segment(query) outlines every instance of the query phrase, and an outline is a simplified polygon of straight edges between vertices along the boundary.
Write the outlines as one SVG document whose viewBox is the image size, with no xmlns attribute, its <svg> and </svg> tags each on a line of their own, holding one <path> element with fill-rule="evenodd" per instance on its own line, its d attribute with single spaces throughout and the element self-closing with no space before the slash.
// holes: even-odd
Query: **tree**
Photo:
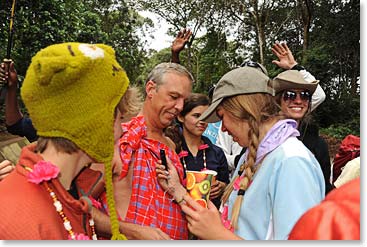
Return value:
<svg viewBox="0 0 367 247">
<path fill-rule="evenodd" d="M 154 13 L 165 19 L 166 22 L 175 28 L 169 30 L 169 35 L 175 36 L 180 29 L 185 28 L 190 28 L 192 32 L 191 38 L 187 45 L 188 46 L 187 53 L 187 60 L 186 65 L 190 71 L 192 69 L 191 56 L 191 46 L 199 31 L 202 27 L 205 22 L 213 16 L 215 16 L 216 10 L 212 1 L 202 0 L 189 0 L 185 1 L 173 0 L 138 0 L 133 2 L 140 8 Z"/>
<path fill-rule="evenodd" d="M 359 30 L 360 6 L 359 1 L 352 0 L 350 1 L 320 1 L 316 1 L 315 12 L 315 19 L 311 37 L 312 44 L 305 57 L 306 64 L 319 80 L 327 95 L 326 101 L 318 109 L 318 118 L 321 126 L 326 127 L 337 124 L 348 125 L 349 122 L 354 128 L 360 129 L 354 125 L 360 119 L 360 95 L 359 86 L 357 82 L 360 74 L 360 34 Z"/>
<path fill-rule="evenodd" d="M 312 19 L 313 10 L 312 9 L 312 1 L 310 0 L 297 0 L 298 4 L 298 8 L 300 12 L 301 20 L 303 24 L 303 52 L 306 52 L 307 48 L 308 50 L 309 42 L 309 35 Z"/>
<path fill-rule="evenodd" d="M 137 13 L 128 7 L 124 1 L 107 1 L 91 0 L 83 1 L 61 0 L 44 0 L 32 1 L 18 0 L 15 17 L 14 26 L 15 31 L 12 58 L 15 61 L 19 75 L 24 76 L 32 56 L 40 49 L 55 43 L 68 42 L 105 43 L 111 45 L 116 51 L 117 58 L 128 74 L 132 82 L 139 74 L 139 67 L 145 54 L 136 31 L 141 28 L 145 20 L 139 17 Z M 5 7 L 0 9 L 0 18 L 5 21 L 1 24 L 0 43 L 1 47 L 6 47 L 9 15 L 11 1 L 0 0 L 1 6 Z M 5 57 L 5 50 L 0 50 L 0 57 Z"/>
</svg>

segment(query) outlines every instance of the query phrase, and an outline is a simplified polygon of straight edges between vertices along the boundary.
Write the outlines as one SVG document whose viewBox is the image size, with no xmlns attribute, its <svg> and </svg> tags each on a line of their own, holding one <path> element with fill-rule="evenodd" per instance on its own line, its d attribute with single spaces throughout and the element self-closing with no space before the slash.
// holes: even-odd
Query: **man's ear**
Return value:
<svg viewBox="0 0 367 247">
<path fill-rule="evenodd" d="M 153 96 L 153 92 L 155 92 L 157 87 L 157 86 L 155 82 L 150 80 L 150 81 L 147 82 L 145 88 L 147 97 L 150 98 Z"/>
<path fill-rule="evenodd" d="M 184 122 L 184 118 L 180 113 L 177 117 L 177 120 L 182 123 Z"/>
</svg>

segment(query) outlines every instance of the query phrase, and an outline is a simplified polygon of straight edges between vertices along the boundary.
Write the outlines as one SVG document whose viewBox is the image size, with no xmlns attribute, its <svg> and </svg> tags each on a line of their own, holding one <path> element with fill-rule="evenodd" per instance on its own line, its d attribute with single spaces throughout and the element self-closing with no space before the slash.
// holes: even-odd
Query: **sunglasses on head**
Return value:
<svg viewBox="0 0 367 247">
<path fill-rule="evenodd" d="M 265 74 L 267 74 L 260 65 L 259 63 L 252 61 L 247 61 L 243 63 L 242 62 L 241 67 L 245 67 L 246 66 L 254 68 L 258 68 Z"/>
<path fill-rule="evenodd" d="M 295 91 L 285 90 L 283 94 L 283 100 L 286 101 L 291 100 L 289 101 L 294 101 L 297 97 L 297 95 L 299 95 L 301 100 L 304 101 L 310 101 L 312 96 L 310 92 L 309 91 L 293 92 Z"/>
</svg>

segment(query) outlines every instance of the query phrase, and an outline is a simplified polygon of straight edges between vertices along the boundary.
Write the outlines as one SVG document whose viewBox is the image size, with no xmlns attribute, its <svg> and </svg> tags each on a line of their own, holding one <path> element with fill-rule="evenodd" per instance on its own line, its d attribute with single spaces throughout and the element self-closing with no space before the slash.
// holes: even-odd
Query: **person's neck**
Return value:
<svg viewBox="0 0 367 247">
<path fill-rule="evenodd" d="M 60 169 L 60 173 L 58 178 L 60 182 L 66 190 L 70 190 L 71 184 L 74 179 L 84 167 L 88 165 L 92 161 L 86 154 L 81 151 L 76 152 L 72 154 L 62 152 L 58 152 L 51 143 L 44 152 L 40 154 L 45 161 L 49 161 Z"/>
<path fill-rule="evenodd" d="M 186 144 L 190 151 L 195 157 L 197 153 L 200 145 L 202 144 L 202 141 L 201 136 L 196 136 L 189 133 L 184 129 L 183 131 L 183 135 L 185 139 Z"/>
<path fill-rule="evenodd" d="M 264 122 L 259 128 L 259 144 L 264 137 L 265 137 L 268 132 L 280 119 L 276 117 L 274 117 Z"/>
</svg>

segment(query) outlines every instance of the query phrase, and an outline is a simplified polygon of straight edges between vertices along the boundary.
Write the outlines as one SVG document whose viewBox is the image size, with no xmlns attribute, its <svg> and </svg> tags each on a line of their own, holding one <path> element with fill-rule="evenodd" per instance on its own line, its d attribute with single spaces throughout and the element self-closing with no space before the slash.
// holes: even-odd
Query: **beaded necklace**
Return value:
<svg viewBox="0 0 367 247">
<path fill-rule="evenodd" d="M 82 233 L 79 234 L 74 232 L 70 221 L 63 211 L 63 205 L 58 199 L 55 192 L 51 189 L 47 182 L 57 177 L 60 171 L 58 167 L 54 165 L 50 162 L 47 162 L 42 160 L 35 164 L 33 170 L 29 167 L 22 165 L 29 173 L 27 175 L 28 181 L 37 184 L 43 184 L 48 192 L 53 201 L 53 204 L 57 212 L 61 218 L 65 229 L 68 233 L 68 240 L 90 240 L 89 237 Z M 88 222 L 92 232 L 92 239 L 97 241 L 97 236 L 95 230 L 95 225 L 94 221 L 91 216 Z"/>
<path fill-rule="evenodd" d="M 207 170 L 206 165 L 206 154 L 205 149 L 206 149 L 210 146 L 207 144 L 203 144 L 199 146 L 198 150 L 203 150 L 203 162 L 204 168 L 201 170 Z M 181 158 L 182 158 L 183 165 L 185 170 L 187 170 L 185 159 L 186 156 L 188 156 L 188 151 L 182 150 L 182 148 L 181 147 L 181 152 L 177 155 Z"/>
</svg>

